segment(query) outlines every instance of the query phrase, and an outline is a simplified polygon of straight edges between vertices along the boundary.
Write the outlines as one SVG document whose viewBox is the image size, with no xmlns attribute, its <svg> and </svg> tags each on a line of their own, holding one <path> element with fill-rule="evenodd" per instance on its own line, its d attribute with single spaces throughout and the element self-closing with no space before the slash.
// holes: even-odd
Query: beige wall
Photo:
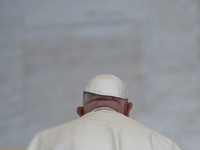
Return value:
<svg viewBox="0 0 200 150">
<path fill-rule="evenodd" d="M 161 1 L 157 0 L 118 0 L 98 1 L 88 0 L 84 1 L 78 0 L 1 0 L 0 5 L 0 146 L 27 146 L 34 134 L 39 131 L 71 120 L 78 117 L 75 111 L 76 107 L 81 104 L 82 88 L 91 77 L 101 73 L 110 73 L 119 76 L 127 85 L 130 99 L 134 104 L 131 117 L 152 128 L 162 133 L 176 142 L 184 150 L 195 150 L 200 146 L 200 116 L 200 43 L 200 1 L 196 0 Z"/>
</svg>

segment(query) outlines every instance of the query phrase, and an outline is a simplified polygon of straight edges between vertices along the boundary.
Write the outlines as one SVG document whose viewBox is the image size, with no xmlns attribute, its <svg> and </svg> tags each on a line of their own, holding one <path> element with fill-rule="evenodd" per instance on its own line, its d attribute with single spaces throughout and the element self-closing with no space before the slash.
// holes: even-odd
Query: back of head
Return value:
<svg viewBox="0 0 200 150">
<path fill-rule="evenodd" d="M 90 80 L 89 81 L 86 86 L 85 85 L 84 91 L 87 92 L 100 95 L 111 96 L 124 99 L 128 99 L 128 96 L 125 84 L 117 77 L 113 75 L 109 74 L 102 74 L 97 76 L 96 76 Z"/>
<path fill-rule="evenodd" d="M 132 107 L 132 103 L 130 101 L 128 104 L 128 96 L 125 84 L 117 77 L 113 75 L 109 74 L 102 74 L 97 76 L 96 76 L 89 80 L 84 89 L 83 102 L 83 107 L 78 107 L 77 110 L 78 115 L 81 116 L 97 108 L 104 107 L 110 108 L 127 116 L 129 116 L 129 113 Z"/>
</svg>

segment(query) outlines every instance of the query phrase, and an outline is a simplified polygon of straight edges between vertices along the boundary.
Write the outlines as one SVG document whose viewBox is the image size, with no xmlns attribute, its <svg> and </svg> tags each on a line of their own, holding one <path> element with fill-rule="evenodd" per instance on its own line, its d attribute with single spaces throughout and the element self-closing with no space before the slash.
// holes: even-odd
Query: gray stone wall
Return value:
<svg viewBox="0 0 200 150">
<path fill-rule="evenodd" d="M 130 99 L 134 104 L 130 117 L 162 133 L 176 142 L 183 150 L 195 150 L 200 147 L 200 57 L 200 0 L 178 0 L 174 1 L 150 0 L 115 0 L 99 1 L 87 0 L 83 1 L 79 0 L 0 0 L 0 7 L 0 146 L 27 146 L 35 133 L 41 130 L 55 126 L 77 118 L 76 107 L 81 104 L 83 87 L 90 78 L 101 73 L 111 73 L 121 78 L 127 85 Z"/>
</svg>

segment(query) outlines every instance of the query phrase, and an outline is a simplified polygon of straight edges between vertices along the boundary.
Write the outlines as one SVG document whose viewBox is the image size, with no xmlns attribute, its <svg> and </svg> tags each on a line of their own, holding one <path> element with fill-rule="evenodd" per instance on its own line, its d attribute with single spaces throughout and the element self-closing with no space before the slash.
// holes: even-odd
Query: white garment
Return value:
<svg viewBox="0 0 200 150">
<path fill-rule="evenodd" d="M 176 144 L 172 141 L 155 131 L 141 124 L 136 121 L 121 114 L 117 112 L 106 110 L 101 110 L 99 111 L 91 112 L 77 119 L 50 129 L 45 130 L 37 133 L 31 142 L 27 150 L 180 150 Z"/>
</svg>

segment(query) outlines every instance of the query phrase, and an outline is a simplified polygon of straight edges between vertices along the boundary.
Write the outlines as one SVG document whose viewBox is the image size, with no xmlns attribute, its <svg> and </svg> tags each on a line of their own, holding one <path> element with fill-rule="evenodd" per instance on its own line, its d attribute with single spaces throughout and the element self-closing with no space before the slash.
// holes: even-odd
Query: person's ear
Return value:
<svg viewBox="0 0 200 150">
<path fill-rule="evenodd" d="M 77 113 L 80 117 L 84 115 L 84 108 L 80 106 L 78 107 L 77 108 Z"/>
<path fill-rule="evenodd" d="M 131 102 L 127 103 L 127 105 L 125 114 L 128 118 L 129 116 L 130 110 L 131 110 L 133 106 L 132 102 Z"/>
</svg>

